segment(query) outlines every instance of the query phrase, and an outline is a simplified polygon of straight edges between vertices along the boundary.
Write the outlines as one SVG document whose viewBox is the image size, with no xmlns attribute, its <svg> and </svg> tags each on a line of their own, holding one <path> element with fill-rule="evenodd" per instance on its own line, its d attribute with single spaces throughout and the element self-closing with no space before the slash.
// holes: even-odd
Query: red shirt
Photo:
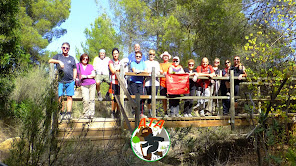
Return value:
<svg viewBox="0 0 296 166">
<path fill-rule="evenodd" d="M 199 73 L 210 74 L 214 72 L 214 70 L 212 66 L 210 65 L 206 66 L 208 67 L 198 66 L 196 70 L 198 74 Z M 198 78 L 197 83 L 199 86 L 203 87 L 204 84 L 206 89 L 210 84 L 210 80 L 209 79 L 205 80 L 199 79 Z"/>
</svg>

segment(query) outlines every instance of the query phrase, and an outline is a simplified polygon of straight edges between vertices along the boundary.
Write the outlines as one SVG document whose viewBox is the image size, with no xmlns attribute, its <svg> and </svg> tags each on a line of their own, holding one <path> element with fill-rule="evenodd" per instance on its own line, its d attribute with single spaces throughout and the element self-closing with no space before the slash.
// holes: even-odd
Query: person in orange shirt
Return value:
<svg viewBox="0 0 296 166">
<path fill-rule="evenodd" d="M 205 56 L 202 60 L 201 65 L 197 67 L 196 72 L 197 70 L 196 76 L 199 77 L 214 77 L 215 75 L 215 73 L 212 66 L 210 65 L 208 60 Z M 210 96 L 210 89 L 209 91 L 210 80 L 208 79 L 205 80 L 199 79 L 197 81 L 197 87 L 198 91 L 197 92 L 197 96 L 201 96 L 202 92 L 204 96 Z M 200 106 L 200 104 L 203 104 L 203 108 L 199 113 L 201 117 L 203 117 L 205 116 L 204 111 L 205 107 L 205 103 L 209 101 L 206 99 L 200 99 L 202 100 L 198 100 L 198 102 L 196 106 L 194 107 L 196 108 Z"/>
<path fill-rule="evenodd" d="M 163 59 L 163 63 L 160 63 L 160 74 L 165 75 L 167 74 L 169 67 L 173 64 L 169 62 L 168 62 L 170 58 L 171 60 L 171 56 L 166 50 L 164 53 L 160 55 L 160 59 L 161 58 Z M 167 96 L 166 79 L 164 78 L 160 78 L 160 95 L 163 96 Z M 168 116 L 167 109 L 167 100 L 165 99 L 161 101 L 163 102 L 163 108 L 166 115 L 167 116 Z"/>
</svg>

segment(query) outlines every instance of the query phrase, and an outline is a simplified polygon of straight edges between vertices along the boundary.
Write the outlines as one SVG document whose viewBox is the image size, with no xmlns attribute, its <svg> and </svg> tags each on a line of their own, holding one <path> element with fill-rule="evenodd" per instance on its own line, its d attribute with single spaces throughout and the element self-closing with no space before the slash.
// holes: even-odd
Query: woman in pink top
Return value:
<svg viewBox="0 0 296 166">
<path fill-rule="evenodd" d="M 95 72 L 93 67 L 91 64 L 87 64 L 89 63 L 89 58 L 88 54 L 85 53 L 81 55 L 80 59 L 80 63 L 78 63 L 76 64 L 77 68 L 77 75 L 80 74 L 81 74 L 82 82 L 81 87 L 83 103 L 84 107 L 83 112 L 84 118 L 90 118 L 90 119 L 94 117 L 95 109 L 95 96 L 96 86 L 96 82 L 94 78 L 95 76 Z"/>
</svg>

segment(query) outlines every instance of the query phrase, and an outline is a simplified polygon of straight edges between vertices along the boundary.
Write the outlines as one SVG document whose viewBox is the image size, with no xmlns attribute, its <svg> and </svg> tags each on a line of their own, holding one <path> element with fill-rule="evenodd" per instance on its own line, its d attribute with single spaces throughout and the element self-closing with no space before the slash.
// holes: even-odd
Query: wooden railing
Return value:
<svg viewBox="0 0 296 166">
<path fill-rule="evenodd" d="M 152 113 L 152 117 L 156 118 L 156 100 L 159 99 L 171 99 L 173 98 L 168 98 L 164 96 L 156 96 L 156 88 L 155 84 L 156 78 L 165 77 L 164 75 L 157 75 L 157 77 L 155 73 L 155 69 L 153 66 L 151 74 L 149 73 L 138 73 L 128 72 L 124 73 L 124 71 L 122 67 L 119 74 L 119 72 L 116 73 L 120 86 L 121 90 L 120 94 L 121 104 L 123 108 L 124 106 L 124 99 L 126 96 L 130 102 L 133 98 L 137 98 L 136 96 L 130 95 L 128 91 L 125 87 L 126 87 L 126 82 L 124 78 L 125 74 L 127 76 L 138 76 L 151 77 L 152 83 L 152 93 L 150 93 L 154 95 L 142 95 L 138 97 L 141 99 L 151 99 Z M 234 74 L 233 70 L 230 70 L 230 76 L 228 77 L 213 77 L 210 79 L 220 80 L 229 80 L 230 82 L 230 96 L 207 96 L 209 97 L 203 96 L 190 96 L 176 97 L 173 99 L 230 99 L 230 110 L 229 110 L 231 118 L 230 125 L 231 123 L 231 128 L 234 129 L 235 123 L 234 125 L 235 119 L 235 108 L 234 104 L 235 100 L 234 91 L 234 80 L 239 78 L 234 76 Z M 135 120 L 137 125 L 138 124 L 139 118 L 137 112 L 139 112 L 140 111 L 136 111 L 136 115 Z M 208 77 L 198 77 L 198 79 L 209 79 Z M 133 103 L 130 105 L 135 106 L 138 104 Z"/>
<path fill-rule="evenodd" d="M 117 72 L 115 73 L 118 79 L 120 88 L 120 96 L 114 96 L 118 103 L 121 109 L 121 112 L 130 132 L 134 131 L 131 126 L 127 116 L 127 111 L 123 108 L 125 108 L 125 100 L 128 100 L 128 104 L 135 110 L 135 117 L 136 127 L 139 123 L 139 118 L 140 108 L 139 103 L 140 99 L 151 99 L 152 113 L 152 117 L 156 118 L 156 100 L 167 99 L 171 99 L 165 96 L 153 95 L 130 95 L 126 87 L 126 83 L 125 76 L 138 76 L 151 77 L 152 81 L 152 94 L 156 94 L 156 89 L 155 82 L 156 78 L 166 77 L 163 75 L 155 75 L 155 68 L 152 69 L 152 73 L 138 73 L 128 72 L 124 73 L 123 67 L 121 65 L 121 72 Z M 230 70 L 230 77 L 216 77 L 210 78 L 216 80 L 226 80 L 230 81 L 230 96 L 188 96 L 177 97 L 173 98 L 174 99 L 195 99 L 193 100 L 202 99 L 211 99 L 209 100 L 217 99 L 221 100 L 222 99 L 230 99 L 230 119 L 229 123 L 230 123 L 232 129 L 234 129 L 235 123 L 235 99 L 241 97 L 237 96 L 234 96 L 234 80 L 239 78 L 234 76 L 233 70 Z M 55 77 L 53 70 L 53 63 L 50 66 L 50 76 L 53 80 Z M 261 98 L 263 99 L 259 99 L 259 110 L 260 108 L 260 101 L 267 100 L 269 99 Z M 210 79 L 207 77 L 198 77 L 198 79 Z M 53 116 L 55 120 L 57 116 Z M 82 101 L 82 98 L 77 99 Z M 257 84 L 255 82 L 251 84 Z M 247 81 L 243 83 L 248 83 Z M 260 94 L 260 88 L 259 91 Z M 52 124 L 55 125 L 57 124 Z"/>
</svg>

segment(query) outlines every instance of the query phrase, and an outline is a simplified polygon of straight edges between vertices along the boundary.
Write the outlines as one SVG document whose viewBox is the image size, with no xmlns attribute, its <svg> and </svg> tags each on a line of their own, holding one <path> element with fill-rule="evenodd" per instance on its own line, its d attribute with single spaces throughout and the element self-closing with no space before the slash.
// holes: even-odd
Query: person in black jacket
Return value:
<svg viewBox="0 0 296 166">
<path fill-rule="evenodd" d="M 234 76 L 236 76 L 239 78 L 234 80 L 234 96 L 238 96 L 239 94 L 239 83 L 240 83 L 242 78 L 247 76 L 247 74 L 245 70 L 245 67 L 241 64 L 240 59 L 240 57 L 239 56 L 235 56 L 234 59 L 234 64 L 230 69 L 230 70 L 234 70 Z M 237 108 L 238 104 L 237 99 L 235 101 L 235 108 Z"/>
</svg>

